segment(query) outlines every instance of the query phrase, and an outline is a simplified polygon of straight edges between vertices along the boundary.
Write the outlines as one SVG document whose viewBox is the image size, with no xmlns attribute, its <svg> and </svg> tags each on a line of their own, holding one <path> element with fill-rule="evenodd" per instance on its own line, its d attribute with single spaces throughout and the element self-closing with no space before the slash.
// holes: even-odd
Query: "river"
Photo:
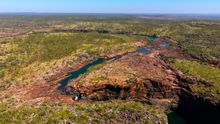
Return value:
<svg viewBox="0 0 220 124">
<path fill-rule="evenodd" d="M 81 75 L 87 72 L 90 68 L 103 63 L 107 61 L 113 61 L 121 58 L 122 56 L 127 55 L 132 55 L 145 54 L 149 54 L 151 51 L 152 50 L 146 47 L 139 47 L 137 50 L 123 54 L 124 55 L 119 55 L 109 58 L 100 58 L 86 65 L 75 71 L 71 72 L 68 73 L 65 78 L 60 81 L 60 84 L 59 89 L 63 89 L 64 88 L 68 85 L 69 81 L 70 81 L 77 78 Z M 168 118 L 168 123 L 171 124 L 186 124 L 186 123 L 183 118 L 182 118 L 179 116 L 174 112 L 171 112 L 167 114 Z M 155 41 L 158 38 L 154 35 L 148 37 L 148 41 L 151 43 Z M 162 44 L 158 47 L 168 48 L 170 47 L 169 44 Z"/>
</svg>

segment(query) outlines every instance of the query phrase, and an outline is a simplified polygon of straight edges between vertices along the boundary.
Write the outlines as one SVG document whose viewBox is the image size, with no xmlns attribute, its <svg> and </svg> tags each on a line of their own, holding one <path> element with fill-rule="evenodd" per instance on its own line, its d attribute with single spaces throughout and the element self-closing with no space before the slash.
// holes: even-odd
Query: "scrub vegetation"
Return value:
<svg viewBox="0 0 220 124">
<path fill-rule="evenodd" d="M 205 98 L 210 100 L 211 98 L 211 101 L 219 103 L 220 101 L 220 94 L 219 96 L 220 90 L 220 69 L 218 68 L 213 67 L 209 65 L 203 64 L 195 61 L 183 60 L 176 60 L 173 66 L 175 68 L 182 71 L 186 75 L 198 80 L 198 82 L 194 82 L 194 83 L 191 87 L 193 91 L 196 95 L 205 97 Z"/>
<path fill-rule="evenodd" d="M 155 18 L 146 16 L 136 15 L 82 15 L 78 14 L 68 15 L 6 15 L 4 14 L 0 16 L 0 123 L 13 123 L 17 124 L 24 123 L 58 123 L 62 124 L 71 123 L 135 123 L 164 124 L 168 123 L 166 112 L 175 106 L 182 105 L 186 102 L 189 108 L 196 107 L 188 103 L 192 102 L 191 98 L 200 98 L 209 103 L 214 113 L 203 110 L 204 107 L 196 109 L 191 113 L 183 113 L 186 115 L 219 115 L 219 112 L 215 113 L 220 105 L 220 22 L 219 20 L 203 19 L 199 19 L 159 17 Z M 101 59 L 106 59 L 103 63 L 85 69 L 85 73 L 77 75 L 70 75 L 74 72 L 94 61 Z M 76 77 L 68 82 L 63 89 L 59 89 L 61 79 L 69 79 L 68 76 Z M 205 123 L 204 118 L 195 118 L 196 123 Z M 179 97 L 189 98 L 189 101 L 180 101 Z M 208 118 L 208 121 L 213 122 L 215 118 Z M 186 106 L 180 106 L 185 110 L 189 110 Z M 113 58 L 111 61 L 106 58 Z M 142 51 L 147 50 L 146 54 Z M 75 94 L 79 94 L 76 98 Z"/>
<path fill-rule="evenodd" d="M 106 102 L 100 102 L 86 103 L 69 105 L 61 104 L 42 103 L 37 106 L 25 106 L 25 105 L 15 108 L 8 106 L 5 104 L 0 104 L 0 123 L 8 124 L 15 123 L 22 123 L 43 124 L 54 123 L 58 124 L 69 123 L 126 123 L 138 123 L 155 124 L 159 123 L 162 124 L 166 124 L 167 120 L 165 113 L 160 111 L 157 107 L 139 103 L 140 102 L 126 101 L 127 102 L 121 101 L 110 101 Z"/>
<path fill-rule="evenodd" d="M 47 33 L 49 34 L 42 33 L 33 34 L 25 36 L 19 36 L 12 38 L 2 38 L 1 41 L 1 57 L 0 55 L 1 69 L 0 73 L 1 79 L 1 88 L 6 88 L 9 84 L 17 81 L 21 76 L 31 72 L 35 73 L 39 71 L 44 74 L 48 72 L 55 71 L 57 70 L 50 70 L 49 68 L 61 67 L 70 66 L 72 61 L 77 62 L 93 58 L 105 57 L 106 55 L 133 48 L 132 44 L 134 41 L 131 37 L 127 36 L 114 35 L 91 33 L 82 34 L 80 33 Z M 30 67 L 27 69 L 28 66 L 32 66 Z M 30 82 L 30 80 L 27 81 Z"/>
</svg>

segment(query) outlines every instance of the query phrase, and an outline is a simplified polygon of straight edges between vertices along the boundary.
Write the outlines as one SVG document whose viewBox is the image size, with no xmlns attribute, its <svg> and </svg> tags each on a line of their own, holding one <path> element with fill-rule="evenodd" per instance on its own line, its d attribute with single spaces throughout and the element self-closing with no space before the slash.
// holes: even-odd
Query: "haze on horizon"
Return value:
<svg viewBox="0 0 220 124">
<path fill-rule="evenodd" d="M 155 13 L 184 14 L 220 14 L 220 1 L 218 0 L 181 0 L 183 1 L 177 0 L 135 0 L 105 0 L 103 3 L 103 0 L 62 0 L 64 1 L 58 0 L 1 0 L 0 3 L 0 13 L 4 13 L 23 12 L 39 12 L 44 13 L 42 12 L 53 13 Z"/>
</svg>

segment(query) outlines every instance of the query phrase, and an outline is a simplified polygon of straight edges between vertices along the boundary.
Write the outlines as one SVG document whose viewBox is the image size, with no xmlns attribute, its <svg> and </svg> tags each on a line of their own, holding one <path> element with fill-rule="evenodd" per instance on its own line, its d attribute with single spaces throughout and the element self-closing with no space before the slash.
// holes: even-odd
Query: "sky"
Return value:
<svg viewBox="0 0 220 124">
<path fill-rule="evenodd" d="M 0 0 L 0 12 L 37 12 L 60 13 L 137 13 L 146 14 L 151 13 L 184 14 L 220 14 L 220 0 Z"/>
</svg>

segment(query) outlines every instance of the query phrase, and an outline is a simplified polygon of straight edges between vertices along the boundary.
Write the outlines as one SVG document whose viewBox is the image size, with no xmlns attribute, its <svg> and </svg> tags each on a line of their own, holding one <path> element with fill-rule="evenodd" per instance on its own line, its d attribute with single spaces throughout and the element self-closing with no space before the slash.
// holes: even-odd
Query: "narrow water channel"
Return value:
<svg viewBox="0 0 220 124">
<path fill-rule="evenodd" d="M 59 88 L 60 89 L 64 88 L 69 82 L 69 81 L 74 79 L 78 77 L 82 74 L 86 73 L 88 70 L 90 68 L 96 65 L 101 64 L 107 60 L 103 58 L 100 58 L 90 63 L 75 71 L 68 73 L 68 74 L 64 79 L 60 81 L 60 85 L 61 84 Z"/>
<path fill-rule="evenodd" d="M 66 77 L 60 81 L 60 85 L 61 84 L 58 89 L 62 89 L 66 87 L 68 85 L 69 81 L 70 81 L 77 78 L 81 75 L 85 73 L 92 67 L 103 63 L 107 61 L 117 60 L 118 59 L 125 55 L 131 55 L 146 54 L 150 53 L 150 49 L 149 49 L 145 47 L 140 47 L 135 51 L 126 53 L 122 55 L 118 55 L 110 58 L 100 58 L 90 63 L 75 71 L 68 73 Z"/>
<path fill-rule="evenodd" d="M 60 85 L 59 89 L 63 89 L 64 88 L 68 85 L 69 81 L 77 78 L 81 75 L 85 73 L 92 67 L 103 63 L 110 60 L 116 60 L 120 58 L 125 55 L 132 55 L 145 54 L 149 54 L 151 51 L 152 50 L 146 47 L 139 47 L 138 49 L 132 52 L 129 52 L 122 55 L 118 55 L 110 58 L 100 58 L 90 63 L 75 71 L 68 73 L 66 77 L 60 81 Z M 147 37 L 147 40 L 151 43 L 155 41 L 158 37 L 155 35 L 151 35 L 153 36 L 144 36 L 145 38 Z M 140 35 L 136 35 L 134 36 L 138 36 Z M 142 34 L 141 36 L 143 37 Z"/>
</svg>

